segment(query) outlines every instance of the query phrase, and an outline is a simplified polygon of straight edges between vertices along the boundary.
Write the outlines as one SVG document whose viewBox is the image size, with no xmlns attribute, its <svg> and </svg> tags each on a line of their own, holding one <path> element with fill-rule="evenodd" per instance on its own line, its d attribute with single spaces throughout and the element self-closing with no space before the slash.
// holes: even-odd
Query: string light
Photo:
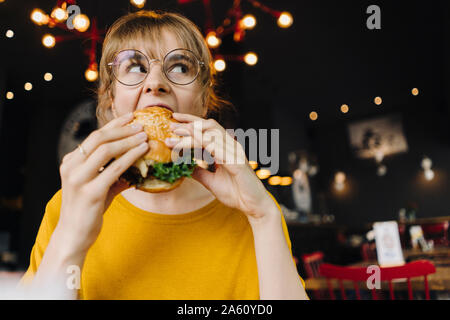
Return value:
<svg viewBox="0 0 450 320">
<path fill-rule="evenodd" d="M 44 14 L 46 13 L 40 9 L 34 9 L 31 14 L 30 16 L 32 21 L 36 24 L 39 25 L 44 25 L 48 23 L 49 19 L 48 15 Z"/>
<path fill-rule="evenodd" d="M 278 185 L 280 184 L 282 179 L 280 178 L 282 177 L 277 176 L 273 176 L 268 179 L 269 186 L 270 185 Z"/>
<path fill-rule="evenodd" d="M 26 91 L 31 91 L 33 87 L 31 83 L 30 82 L 26 82 L 28 83 L 25 83 L 24 88 Z"/>
<path fill-rule="evenodd" d="M 378 96 L 376 98 L 375 96 L 374 103 L 377 105 L 381 105 L 382 103 L 382 98 Z"/>
<path fill-rule="evenodd" d="M 292 184 L 292 177 L 286 176 L 288 177 L 282 177 L 280 183 L 281 186 L 287 186 L 291 184 Z"/>
<path fill-rule="evenodd" d="M 244 57 L 244 62 L 251 66 L 255 65 L 258 61 L 258 56 L 253 52 L 248 52 Z"/>
<path fill-rule="evenodd" d="M 14 36 L 14 32 L 11 30 L 7 30 L 5 35 L 6 35 L 7 38 L 12 38 Z"/>
<path fill-rule="evenodd" d="M 277 22 L 278 26 L 282 28 L 286 28 L 290 27 L 293 23 L 293 19 L 292 15 L 288 12 L 282 12 L 278 18 Z"/>
<path fill-rule="evenodd" d="M 433 170 L 429 169 L 430 170 L 425 170 L 424 173 L 425 179 L 429 181 L 431 181 L 434 177 L 435 175 Z"/>
<path fill-rule="evenodd" d="M 146 0 L 130 0 L 130 3 L 136 7 L 139 8 L 143 8 L 145 6 Z"/>
<path fill-rule="evenodd" d="M 80 32 L 84 32 L 87 31 L 90 25 L 90 21 L 88 17 L 84 14 L 78 14 L 73 20 L 73 25 L 76 30 Z"/>
<path fill-rule="evenodd" d="M 214 31 L 210 31 L 212 32 L 209 32 L 206 38 L 207 43 L 210 48 L 216 48 L 221 44 L 221 40 L 217 37 L 215 32 Z"/>
<path fill-rule="evenodd" d="M 91 63 L 91 64 L 87 70 L 85 72 L 85 77 L 87 81 L 92 82 L 96 81 L 98 77 L 97 63 Z"/>
<path fill-rule="evenodd" d="M 51 14 L 51 17 L 55 19 L 57 22 L 61 22 L 65 21 L 68 17 L 68 15 L 67 11 L 61 8 L 57 7 L 55 8 L 54 8 Z"/>
<path fill-rule="evenodd" d="M 349 109 L 348 105 L 344 104 L 343 104 L 340 109 L 342 113 L 346 113 L 350 110 Z"/>
<path fill-rule="evenodd" d="M 334 180 L 334 186 L 336 190 L 340 191 L 344 189 L 345 185 L 346 176 L 344 172 L 338 171 L 340 172 L 336 172 Z"/>
<path fill-rule="evenodd" d="M 214 67 L 216 71 L 221 72 L 225 70 L 226 68 L 226 64 L 224 60 L 222 59 L 218 59 L 214 61 Z"/>
<path fill-rule="evenodd" d="M 419 90 L 417 88 L 413 88 L 411 91 L 414 96 L 417 96 L 419 94 Z"/>
<path fill-rule="evenodd" d="M 14 93 L 10 91 L 6 93 L 6 97 L 8 100 L 12 100 L 14 97 Z"/>
<path fill-rule="evenodd" d="M 266 169 L 260 169 L 255 172 L 258 178 L 262 180 L 267 179 L 271 174 L 270 170 Z"/>
<path fill-rule="evenodd" d="M 42 39 L 42 42 L 45 47 L 49 48 L 53 48 L 55 45 L 56 41 L 54 36 L 50 34 L 45 34 Z"/>
<path fill-rule="evenodd" d="M 242 28 L 250 30 L 254 28 L 256 25 L 256 18 L 252 15 L 251 14 L 247 14 L 242 18 L 241 23 Z"/>
<path fill-rule="evenodd" d="M 51 81 L 53 79 L 53 75 L 52 74 L 47 72 L 47 73 L 44 74 L 44 80 L 47 81 Z"/>
<path fill-rule="evenodd" d="M 249 164 L 254 171 L 258 166 L 258 165 L 257 161 L 249 160 Z"/>
<path fill-rule="evenodd" d="M 318 115 L 317 112 L 313 111 L 309 114 L 309 118 L 313 121 L 317 120 L 318 119 Z"/>
</svg>

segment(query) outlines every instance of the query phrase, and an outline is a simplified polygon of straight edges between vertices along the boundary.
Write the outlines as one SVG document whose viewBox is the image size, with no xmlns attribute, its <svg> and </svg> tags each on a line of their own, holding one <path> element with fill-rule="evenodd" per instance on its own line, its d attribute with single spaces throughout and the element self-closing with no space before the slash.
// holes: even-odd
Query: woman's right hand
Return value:
<svg viewBox="0 0 450 320">
<path fill-rule="evenodd" d="M 101 128 L 91 133 L 81 144 L 84 154 L 77 148 L 65 156 L 60 167 L 60 171 L 62 187 L 62 200 L 59 220 L 56 228 L 63 237 L 65 249 L 75 253 L 85 253 L 97 238 L 103 222 L 103 214 L 109 206 L 116 195 L 129 187 L 127 183 L 118 180 L 121 174 L 127 170 L 132 164 L 148 150 L 147 136 L 139 123 L 135 126 L 127 125 L 133 118 L 133 114 L 131 113 L 114 119 Z M 103 171 L 99 172 L 99 169 L 109 163 Z"/>
</svg>

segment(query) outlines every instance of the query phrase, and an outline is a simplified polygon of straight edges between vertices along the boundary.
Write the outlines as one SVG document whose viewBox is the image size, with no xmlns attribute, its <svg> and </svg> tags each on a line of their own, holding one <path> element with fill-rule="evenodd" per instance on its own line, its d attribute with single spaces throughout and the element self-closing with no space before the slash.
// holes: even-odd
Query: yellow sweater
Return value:
<svg viewBox="0 0 450 320">
<path fill-rule="evenodd" d="M 82 271 L 79 298 L 84 299 L 209 299 L 259 299 L 258 277 L 252 230 L 245 215 L 240 211 L 227 207 L 216 199 L 200 209 L 187 213 L 176 215 L 165 215 L 148 212 L 134 206 L 119 194 L 114 200 L 104 215 L 104 222 L 98 238 L 88 251 Z M 48 202 L 31 254 L 29 267 L 22 280 L 26 284 L 37 270 L 53 231 L 58 221 L 61 202 L 61 189 Z M 291 244 L 284 218 L 282 218 L 282 226 L 290 249 Z"/>
</svg>

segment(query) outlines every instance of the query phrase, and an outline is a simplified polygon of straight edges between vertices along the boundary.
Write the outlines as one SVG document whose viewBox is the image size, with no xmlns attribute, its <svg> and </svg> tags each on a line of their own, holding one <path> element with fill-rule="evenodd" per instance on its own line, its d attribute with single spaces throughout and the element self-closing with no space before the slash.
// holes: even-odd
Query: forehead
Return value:
<svg viewBox="0 0 450 320">
<path fill-rule="evenodd" d="M 181 40 L 175 33 L 165 29 L 163 29 L 156 33 L 144 33 L 138 34 L 123 43 L 120 50 L 127 49 L 135 49 L 140 51 L 144 53 L 151 59 L 162 59 L 168 52 L 178 48 L 186 48 L 186 46 Z"/>
</svg>

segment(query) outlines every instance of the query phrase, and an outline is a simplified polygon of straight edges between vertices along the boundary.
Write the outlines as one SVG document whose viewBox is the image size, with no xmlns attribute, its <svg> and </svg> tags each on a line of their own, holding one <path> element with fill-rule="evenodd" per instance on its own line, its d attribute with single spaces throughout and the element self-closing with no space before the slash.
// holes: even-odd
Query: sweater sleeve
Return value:
<svg viewBox="0 0 450 320">
<path fill-rule="evenodd" d="M 61 204 L 61 189 L 55 193 L 46 206 L 44 215 L 40 225 L 36 239 L 31 251 L 30 257 L 30 261 L 29 266 L 27 270 L 20 281 L 21 284 L 26 284 L 30 283 L 39 266 L 42 259 L 47 246 L 50 240 L 52 234 L 58 222 Z"/>
</svg>

